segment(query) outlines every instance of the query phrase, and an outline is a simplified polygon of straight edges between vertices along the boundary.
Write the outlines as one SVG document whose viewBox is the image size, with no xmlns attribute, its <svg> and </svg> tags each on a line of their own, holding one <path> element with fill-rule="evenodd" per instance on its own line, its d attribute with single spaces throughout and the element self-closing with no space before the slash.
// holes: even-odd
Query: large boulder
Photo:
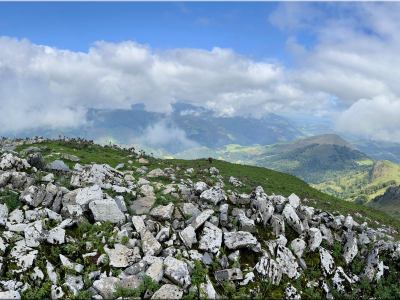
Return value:
<svg viewBox="0 0 400 300">
<path fill-rule="evenodd" d="M 335 264 L 333 259 L 331 255 L 328 250 L 327 250 L 322 247 L 320 247 L 319 250 L 321 265 L 323 273 L 325 276 L 329 276 L 333 274 L 335 270 Z"/>
<path fill-rule="evenodd" d="M 274 260 L 270 258 L 266 255 L 264 255 L 255 266 L 255 269 L 258 273 L 260 275 L 265 279 L 268 279 L 271 283 L 278 286 L 282 277 L 282 269 L 280 265 Z"/>
<path fill-rule="evenodd" d="M 196 233 L 193 227 L 191 226 L 187 226 L 185 229 L 178 233 L 181 239 L 184 243 L 188 249 L 191 249 L 193 244 L 197 243 L 196 234 Z"/>
<path fill-rule="evenodd" d="M 106 278 L 102 278 L 99 280 L 94 281 L 93 286 L 96 291 L 105 299 L 110 299 L 114 298 L 114 292 L 116 292 L 116 286 L 121 283 L 119 282 L 122 281 L 118 278 L 112 277 L 104 277 Z"/>
<path fill-rule="evenodd" d="M 125 216 L 118 207 L 116 203 L 113 199 L 105 199 L 103 200 L 99 200 L 93 201 L 89 203 L 89 208 L 92 212 L 95 220 L 98 221 L 103 221 L 103 222 L 108 220 L 112 222 L 113 223 L 121 223 L 125 221 Z"/>
<path fill-rule="evenodd" d="M 148 178 L 152 178 L 164 176 L 167 175 L 162 170 L 158 168 L 159 169 L 155 169 L 149 172 L 146 176 Z"/>
<path fill-rule="evenodd" d="M 281 267 L 284 274 L 288 275 L 289 278 L 293 279 L 297 279 L 300 275 L 299 270 L 299 266 L 294 255 L 293 254 L 289 249 L 283 246 L 279 245 L 277 247 L 276 261 Z"/>
<path fill-rule="evenodd" d="M 159 205 L 150 211 L 150 216 L 154 217 L 155 219 L 162 220 L 171 220 L 172 214 L 173 214 L 174 206 L 172 202 L 165 206 L 161 205 Z"/>
<path fill-rule="evenodd" d="M 207 221 L 210 216 L 214 213 L 214 210 L 210 209 L 202 212 L 192 221 L 191 226 L 196 230 L 203 224 Z"/>
<path fill-rule="evenodd" d="M 221 188 L 217 187 L 213 187 L 210 189 L 206 190 L 201 193 L 200 198 L 202 200 L 212 203 L 212 204 L 217 205 L 220 201 L 228 199 L 226 198 L 225 191 Z"/>
<path fill-rule="evenodd" d="M 296 213 L 294 209 L 290 204 L 286 204 L 282 214 L 283 215 L 285 220 L 292 229 L 294 229 L 298 234 L 302 234 L 304 230 L 303 224 L 302 223 L 300 219 Z"/>
<path fill-rule="evenodd" d="M 80 205 L 84 211 L 88 210 L 90 202 L 103 199 L 103 194 L 100 186 L 96 184 L 95 185 L 81 189 L 79 189 L 79 191 L 76 196 L 75 200 L 76 204 Z"/>
<path fill-rule="evenodd" d="M 44 159 L 41 153 L 35 153 L 33 154 L 29 154 L 27 160 L 27 161 L 32 167 L 36 167 L 36 169 L 40 170 L 44 170 L 46 166 L 45 160 Z"/>
<path fill-rule="evenodd" d="M 133 201 L 130 207 L 135 213 L 141 215 L 139 214 L 149 213 L 151 208 L 154 204 L 156 200 L 156 197 L 154 196 L 146 196 L 148 197 L 143 197 Z"/>
<path fill-rule="evenodd" d="M 86 187 L 86 183 L 96 184 L 103 188 L 107 189 L 112 187 L 112 185 L 116 185 L 120 186 L 123 182 L 123 173 L 116 170 L 106 164 L 98 165 L 99 164 L 88 165 L 82 166 L 77 163 L 74 167 L 73 176 L 72 174 L 70 185 L 80 187 Z"/>
<path fill-rule="evenodd" d="M 44 188 L 39 188 L 35 186 L 31 186 L 26 189 L 25 189 L 21 195 L 20 194 L 19 200 L 29 205 L 34 207 L 38 207 L 42 202 L 46 196 L 46 192 Z M 41 186 L 44 187 L 44 186 L 45 185 Z"/>
<path fill-rule="evenodd" d="M 142 250 L 145 255 L 156 255 L 160 254 L 163 249 L 161 245 L 155 238 L 151 233 L 150 231 L 146 230 L 142 230 L 140 234 L 141 234 L 142 246 Z"/>
<path fill-rule="evenodd" d="M 352 231 L 351 231 L 348 236 L 347 241 L 343 249 L 343 253 L 342 255 L 343 261 L 347 264 L 351 263 L 353 259 L 354 259 L 358 252 L 357 239 L 356 235 L 357 236 L 356 232 Z"/>
<path fill-rule="evenodd" d="M 172 281 L 176 284 L 178 284 L 185 288 L 189 287 L 191 284 L 191 279 L 188 268 L 186 263 L 170 256 L 164 260 L 165 270 L 165 275 Z"/>
<path fill-rule="evenodd" d="M 241 248 L 251 248 L 257 245 L 257 240 L 251 233 L 242 231 L 237 231 L 239 232 L 225 232 L 224 235 L 224 243 L 229 249 L 234 250 Z"/>
<path fill-rule="evenodd" d="M 151 299 L 181 299 L 183 295 L 183 290 L 177 286 L 175 285 L 170 284 L 166 284 L 162 286 L 161 287 L 161 288 L 154 293 Z"/>
<path fill-rule="evenodd" d="M 213 253 L 217 253 L 221 247 L 222 243 L 222 230 L 220 229 L 216 226 L 209 222 L 205 222 L 205 223 L 201 236 L 198 249 L 201 250 Z"/>
<path fill-rule="evenodd" d="M 47 169 L 54 171 L 71 172 L 71 171 L 67 165 L 61 160 L 56 160 L 51 163 L 51 164 L 46 166 L 46 170 Z"/>
</svg>

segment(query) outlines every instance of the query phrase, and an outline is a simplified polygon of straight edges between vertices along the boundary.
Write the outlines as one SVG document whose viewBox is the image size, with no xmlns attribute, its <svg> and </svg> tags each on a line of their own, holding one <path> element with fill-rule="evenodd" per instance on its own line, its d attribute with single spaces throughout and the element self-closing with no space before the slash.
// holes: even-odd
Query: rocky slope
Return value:
<svg viewBox="0 0 400 300">
<path fill-rule="evenodd" d="M 113 168 L 105 164 L 75 164 L 72 170 L 59 159 L 47 166 L 38 148 L 32 147 L 18 153 L 5 144 L 0 160 L 0 216 L 0 238 L 1 264 L 0 299 L 76 298 L 85 299 L 131 298 L 146 299 L 237 299 L 241 298 L 276 299 L 364 298 L 398 298 L 400 294 L 399 281 L 400 243 L 393 238 L 399 233 L 383 223 L 373 229 L 367 225 L 374 221 L 359 214 L 346 216 L 314 208 L 314 200 L 302 199 L 293 194 L 288 197 L 265 193 L 261 185 L 246 195 L 242 190 L 243 183 L 234 177 L 224 180 L 216 167 L 181 169 L 173 165 L 155 169 L 156 160 L 134 153 L 129 158 L 144 166 L 128 168 L 123 164 Z M 70 160 L 80 160 L 75 155 L 63 156 Z M 208 180 L 198 181 L 197 173 Z M 355 222 L 356 217 L 365 221 Z"/>
</svg>

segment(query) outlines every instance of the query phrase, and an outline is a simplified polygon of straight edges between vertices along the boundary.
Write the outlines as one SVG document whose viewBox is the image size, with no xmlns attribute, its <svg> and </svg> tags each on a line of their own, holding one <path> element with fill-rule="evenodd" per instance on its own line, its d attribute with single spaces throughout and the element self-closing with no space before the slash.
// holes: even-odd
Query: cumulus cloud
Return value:
<svg viewBox="0 0 400 300">
<path fill-rule="evenodd" d="M 400 87 L 397 79 L 400 75 L 400 59 L 398 55 L 400 44 L 399 20 L 400 7 L 399 3 L 347 3 L 323 4 L 323 9 L 314 10 L 320 6 L 312 4 L 306 5 L 287 3 L 281 4 L 275 12 L 271 14 L 270 19 L 275 25 L 284 30 L 305 29 L 316 36 L 318 43 L 310 49 L 297 42 L 295 37 L 288 38 L 287 47 L 291 52 L 296 69 L 293 75 L 292 80 L 301 86 L 301 90 L 307 94 L 312 91 L 319 91 L 333 96 L 331 103 L 335 109 L 331 113 L 328 105 L 325 113 L 335 116 L 337 129 L 378 139 L 393 140 L 398 140 L 398 133 L 396 121 L 392 120 L 395 116 L 400 114 Z"/>
<path fill-rule="evenodd" d="M 282 65 L 274 63 L 256 62 L 229 49 L 214 48 L 210 51 L 199 49 L 172 49 L 164 51 L 153 49 L 149 46 L 130 41 L 122 42 L 117 44 L 98 41 L 89 49 L 88 53 L 80 53 L 34 44 L 25 39 L 21 40 L 8 37 L 0 37 L 0 78 L 6 79 L 0 81 L 1 100 L 0 125 L 1 131 L 16 130 L 39 126 L 63 126 L 80 125 L 86 122 L 84 116 L 88 108 L 129 109 L 133 103 L 145 103 L 147 111 L 169 113 L 173 112 L 172 104 L 177 101 L 208 106 L 214 109 L 216 113 L 225 116 L 252 114 L 257 117 L 272 111 L 299 112 L 311 106 L 318 108 L 324 99 L 314 97 L 315 92 L 305 93 L 300 85 L 293 81 Z"/>
<path fill-rule="evenodd" d="M 77 126 L 86 123 L 85 114 L 88 108 L 129 109 L 133 103 L 145 103 L 146 110 L 168 114 L 173 112 L 172 103 L 182 102 L 200 105 L 213 110 L 216 116 L 228 117 L 242 115 L 250 115 L 258 118 L 272 112 L 280 114 L 313 114 L 319 117 L 335 117 L 337 128 L 359 134 L 397 139 L 397 133 L 392 122 L 386 120 L 400 113 L 400 109 L 397 104 L 400 98 L 400 59 L 398 52 L 400 45 L 399 18 L 400 4 L 387 3 L 328 3 L 324 4 L 292 3 L 283 3 L 268 17 L 271 23 L 292 35 L 285 45 L 293 57 L 291 69 L 273 59 L 257 62 L 230 49 L 213 48 L 210 52 L 202 49 L 184 48 L 160 50 L 131 41 L 112 43 L 96 41 L 86 54 L 53 48 L 43 45 L 36 45 L 25 39 L 20 40 L 9 37 L 0 37 L 0 131 L 15 131 L 38 126 Z M 295 35 L 303 29 L 316 37 L 316 44 L 312 47 L 301 44 Z M 356 126 L 349 128 L 357 115 L 358 124 L 367 124 L 370 117 L 364 106 L 374 110 L 376 122 L 383 119 L 381 126 Z M 383 103 L 388 106 L 390 110 L 376 108 Z"/>
</svg>

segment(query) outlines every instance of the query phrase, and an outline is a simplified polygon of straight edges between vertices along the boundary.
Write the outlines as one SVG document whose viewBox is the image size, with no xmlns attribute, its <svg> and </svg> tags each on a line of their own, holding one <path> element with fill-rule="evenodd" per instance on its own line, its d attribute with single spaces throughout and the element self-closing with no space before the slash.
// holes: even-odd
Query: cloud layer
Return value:
<svg viewBox="0 0 400 300">
<path fill-rule="evenodd" d="M 292 36 L 287 39 L 287 49 L 293 57 L 293 66 L 290 70 L 282 64 L 273 60 L 258 62 L 236 53 L 231 49 L 214 48 L 210 51 L 189 48 L 161 50 L 129 41 L 116 44 L 103 41 L 95 42 L 87 53 L 79 53 L 33 44 L 25 39 L 19 40 L 10 37 L 0 36 L 0 131 L 17 130 L 40 126 L 77 126 L 85 123 L 85 114 L 88 108 L 116 108 L 129 109 L 131 104 L 144 102 L 148 111 L 170 113 L 173 109 L 171 104 L 178 101 L 200 105 L 215 110 L 216 115 L 223 116 L 250 115 L 260 117 L 269 112 L 292 114 L 311 114 L 335 118 L 337 129 L 371 137 L 400 141 L 399 132 L 395 129 L 397 125 L 392 119 L 400 113 L 399 101 L 400 97 L 400 59 L 398 55 L 400 44 L 399 20 L 400 5 L 396 3 L 338 3 L 314 4 L 285 2 L 279 5 L 278 9 L 269 16 L 270 22 Z M 315 36 L 316 44 L 310 48 L 297 41 L 296 36 L 304 30 Z"/>
</svg>

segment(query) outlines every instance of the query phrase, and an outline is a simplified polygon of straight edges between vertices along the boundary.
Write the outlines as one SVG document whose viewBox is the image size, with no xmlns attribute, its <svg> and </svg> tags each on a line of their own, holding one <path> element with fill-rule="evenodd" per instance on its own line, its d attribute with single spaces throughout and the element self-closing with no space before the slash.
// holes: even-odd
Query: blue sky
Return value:
<svg viewBox="0 0 400 300">
<path fill-rule="evenodd" d="M 86 111 L 90 108 L 129 109 L 134 103 L 145 103 L 146 110 L 170 114 L 174 102 L 184 102 L 214 110 L 216 115 L 226 117 L 244 115 L 259 118 L 269 113 L 275 113 L 294 120 L 315 121 L 333 124 L 337 130 L 371 138 L 400 142 L 400 84 L 400 59 L 398 52 L 400 45 L 400 2 L 0 2 L 0 128 L 26 129 L 35 126 L 72 126 L 85 124 Z M 15 116 L 15 106 L 22 107 Z"/>
<path fill-rule="evenodd" d="M 92 43 L 99 40 L 116 43 L 132 39 L 140 44 L 148 44 L 153 48 L 160 48 L 164 49 L 189 47 L 210 50 L 214 47 L 231 48 L 237 53 L 248 56 L 255 60 L 276 59 L 288 63 L 289 57 L 285 49 L 286 40 L 290 34 L 283 31 L 271 24 L 267 17 L 278 7 L 279 3 L 275 2 L 253 2 L 249 3 L 237 2 L 50 2 L 0 2 L 0 34 L 13 37 L 29 39 L 32 43 L 76 51 L 87 52 Z M 306 45 L 312 43 L 312 37 L 306 33 L 298 36 L 301 42 Z"/>
</svg>

